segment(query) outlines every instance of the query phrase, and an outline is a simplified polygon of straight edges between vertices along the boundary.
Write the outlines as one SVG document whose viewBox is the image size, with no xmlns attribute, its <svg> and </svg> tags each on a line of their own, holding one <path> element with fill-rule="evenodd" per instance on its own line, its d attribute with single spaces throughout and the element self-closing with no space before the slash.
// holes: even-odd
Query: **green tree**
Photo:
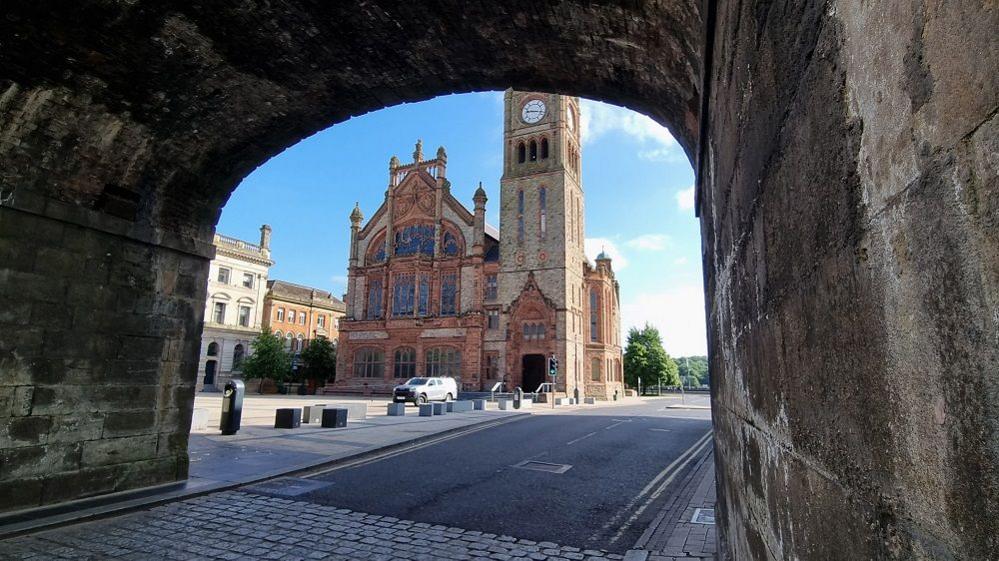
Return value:
<svg viewBox="0 0 999 561">
<path fill-rule="evenodd" d="M 273 334 L 269 328 L 265 328 L 261 333 L 252 343 L 253 353 L 243 361 L 242 370 L 244 379 L 261 379 L 261 394 L 263 389 L 262 379 L 270 378 L 279 383 L 289 375 L 291 367 L 291 357 L 284 347 L 284 341 Z"/>
<path fill-rule="evenodd" d="M 647 324 L 643 329 L 632 328 L 629 332 L 624 359 L 624 366 L 625 380 L 630 387 L 637 388 L 640 378 L 643 388 L 659 384 L 666 385 L 679 385 L 679 374 L 677 364 L 664 349 L 660 333 L 655 328 Z"/>
<path fill-rule="evenodd" d="M 336 347 L 328 339 L 318 338 L 311 341 L 305 349 L 300 353 L 300 374 L 303 379 L 311 379 L 321 382 L 334 381 L 336 371 Z"/>
<path fill-rule="evenodd" d="M 681 357 L 675 360 L 679 366 L 680 376 L 688 380 L 688 383 L 695 386 L 702 384 L 709 384 L 708 365 L 706 356 L 691 356 L 687 357 Z"/>
</svg>

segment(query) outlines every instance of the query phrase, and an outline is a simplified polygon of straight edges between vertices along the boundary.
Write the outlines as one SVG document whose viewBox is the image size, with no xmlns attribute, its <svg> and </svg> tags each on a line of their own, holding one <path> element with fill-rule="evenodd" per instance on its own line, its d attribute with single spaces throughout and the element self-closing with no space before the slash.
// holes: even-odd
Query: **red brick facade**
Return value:
<svg viewBox="0 0 999 561">
<path fill-rule="evenodd" d="M 474 195 L 472 213 L 452 196 L 446 175 L 447 155 L 442 146 L 434 159 L 423 160 L 422 143 L 418 143 L 411 163 L 402 165 L 392 157 L 385 201 L 366 224 L 359 208 L 351 213 L 351 247 L 345 317 L 342 322 L 335 391 L 387 394 L 395 384 L 414 375 L 451 375 L 458 379 L 461 390 L 487 390 L 499 381 L 531 391 L 548 379 L 546 361 L 552 354 L 561 360 L 556 389 L 606 399 L 622 391 L 617 287 L 609 259 L 598 259 L 595 267 L 582 254 L 582 192 L 578 179 L 578 100 L 562 96 L 507 91 L 505 168 L 501 189 L 501 234 L 485 224 L 486 192 L 480 187 Z M 589 336 L 589 292 L 595 292 L 597 337 Z M 529 102 L 541 107 L 542 118 L 517 117 Z"/>
</svg>

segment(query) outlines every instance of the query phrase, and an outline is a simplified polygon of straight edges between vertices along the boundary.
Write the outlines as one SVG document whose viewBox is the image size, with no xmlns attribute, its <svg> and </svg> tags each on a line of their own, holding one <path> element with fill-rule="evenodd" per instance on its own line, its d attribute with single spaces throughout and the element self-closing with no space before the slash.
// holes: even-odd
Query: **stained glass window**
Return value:
<svg viewBox="0 0 999 561">
<path fill-rule="evenodd" d="M 395 350 L 394 356 L 393 367 L 394 377 L 407 379 L 416 376 L 416 353 L 414 349 L 410 347 L 401 347 Z"/>
<path fill-rule="evenodd" d="M 428 350 L 426 356 L 426 370 L 424 374 L 427 376 L 450 376 L 457 379 L 460 378 L 461 357 L 461 352 L 456 349 L 448 347 L 441 347 Z"/>
<path fill-rule="evenodd" d="M 596 290 L 591 290 L 590 295 L 590 338 L 591 342 L 597 342 L 599 337 L 598 322 L 598 317 L 599 297 Z"/>
<path fill-rule="evenodd" d="M 486 278 L 485 299 L 491 301 L 496 299 L 497 297 L 498 286 L 497 281 L 497 274 L 488 274 Z"/>
<path fill-rule="evenodd" d="M 443 254 L 449 256 L 456 256 L 459 254 L 460 248 L 457 238 L 452 232 L 445 232 L 443 240 Z"/>
<path fill-rule="evenodd" d="M 406 274 L 399 274 L 394 277 L 393 293 L 392 312 L 393 317 L 410 316 L 413 314 L 415 301 L 415 275 L 411 273 Z"/>
<path fill-rule="evenodd" d="M 380 244 L 377 250 L 372 257 L 372 263 L 380 263 L 386 261 L 386 248 L 384 242 Z"/>
<path fill-rule="evenodd" d="M 377 349 L 360 349 L 355 353 L 354 366 L 354 376 L 368 378 L 382 378 L 384 375 L 384 351 Z"/>
<path fill-rule="evenodd" d="M 429 310 L 430 288 L 431 279 L 429 275 L 420 275 L 419 291 L 418 312 L 419 316 L 425 316 L 429 315 Z"/>
<path fill-rule="evenodd" d="M 442 316 L 447 315 L 453 315 L 456 313 L 457 295 L 457 272 L 451 272 L 449 273 L 443 273 L 441 277 L 441 300 L 440 313 Z"/>
<path fill-rule="evenodd" d="M 432 256 L 434 252 L 434 225 L 412 225 L 395 234 L 395 256 L 406 256 L 420 254 Z"/>
<path fill-rule="evenodd" d="M 373 279 L 369 281 L 366 319 L 380 319 L 383 314 L 382 287 L 382 279 Z"/>
</svg>

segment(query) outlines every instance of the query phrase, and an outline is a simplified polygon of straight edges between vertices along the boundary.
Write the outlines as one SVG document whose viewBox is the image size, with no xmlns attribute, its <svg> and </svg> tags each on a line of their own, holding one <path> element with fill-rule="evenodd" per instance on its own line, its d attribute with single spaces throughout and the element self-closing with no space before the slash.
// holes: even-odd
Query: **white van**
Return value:
<svg viewBox="0 0 999 561">
<path fill-rule="evenodd" d="M 393 393 L 393 402 L 397 403 L 404 402 L 410 402 L 418 404 L 426 403 L 430 401 L 454 401 L 458 395 L 457 383 L 453 377 L 413 377 L 406 382 L 395 387 Z"/>
</svg>

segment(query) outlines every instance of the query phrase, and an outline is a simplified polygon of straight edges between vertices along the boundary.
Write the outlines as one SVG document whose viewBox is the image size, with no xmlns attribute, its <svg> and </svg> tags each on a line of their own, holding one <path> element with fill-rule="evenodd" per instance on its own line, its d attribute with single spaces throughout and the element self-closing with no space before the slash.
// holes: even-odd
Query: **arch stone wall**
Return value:
<svg viewBox="0 0 999 561">
<path fill-rule="evenodd" d="M 999 350 L 999 195 L 997 191 L 997 12 L 989 1 L 822 2 L 700 1 L 554 2 L 335 2 L 219 0 L 196 8 L 179 1 L 41 3 L 11 0 L 0 23 L 0 492 L 8 511 L 184 478 L 211 237 L 220 209 L 239 180 L 269 156 L 317 130 L 366 111 L 452 92 L 515 87 L 555 91 L 617 102 L 669 124 L 698 171 L 719 482 L 722 553 L 734 559 L 988 558 L 999 534 Z"/>
</svg>

